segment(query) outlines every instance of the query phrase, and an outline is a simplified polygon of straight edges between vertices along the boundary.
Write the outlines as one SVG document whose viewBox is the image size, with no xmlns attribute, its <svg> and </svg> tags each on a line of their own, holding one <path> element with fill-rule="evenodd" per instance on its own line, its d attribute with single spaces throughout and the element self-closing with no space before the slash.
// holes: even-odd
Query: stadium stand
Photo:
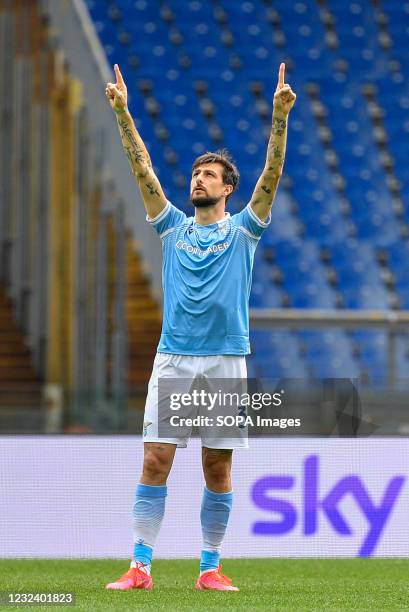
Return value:
<svg viewBox="0 0 409 612">
<path fill-rule="evenodd" d="M 399 309 L 409 307 L 407 240 L 409 233 L 409 183 L 407 145 L 409 96 L 408 71 L 409 2 L 387 3 L 365 0 L 303 0 L 296 2 L 260 0 L 164 1 L 86 1 L 109 60 L 121 64 L 131 95 L 130 108 L 149 147 L 168 197 L 186 211 L 190 165 L 196 155 L 223 145 L 230 149 L 242 173 L 241 187 L 230 205 L 233 213 L 246 204 L 263 165 L 278 63 L 286 61 L 287 77 L 298 97 L 290 119 L 285 173 L 273 211 L 273 219 L 256 256 L 251 303 L 252 307 L 351 308 Z M 328 332 L 253 332 L 252 339 L 253 355 L 248 365 L 251 373 L 263 375 L 268 367 L 279 375 L 358 376 L 372 383 L 385 379 L 385 333 L 329 331 Z M 406 378 L 409 366 L 409 343 L 406 335 L 401 337 L 396 356 L 400 375 Z"/>
<path fill-rule="evenodd" d="M 24 342 L 24 336 L 18 328 L 14 320 L 11 300 L 7 296 L 4 287 L 0 286 L 0 335 L 1 339 L 0 348 L 0 409 L 5 406 L 23 403 L 27 406 L 37 408 L 41 405 L 42 387 L 42 380 L 33 367 L 30 352 Z M 19 387 L 16 392 L 16 382 Z"/>
<path fill-rule="evenodd" d="M 125 218 L 125 208 L 111 179 L 103 175 L 103 158 L 106 152 L 101 142 L 101 131 L 90 122 L 92 118 L 84 103 L 83 84 L 72 75 L 62 49 L 38 3 L 23 0 L 17 3 L 7 1 L 0 3 L 0 41 L 1 51 L 0 90 L 9 92 L 1 98 L 2 138 L 0 155 L 0 429 L 7 432 L 115 430 L 119 425 L 112 420 L 123 400 L 124 390 L 144 392 L 150 373 L 152 359 L 160 333 L 161 315 L 138 251 L 138 246 Z M 47 387 L 59 386 L 64 398 L 58 417 L 47 423 L 54 407 L 48 404 Z M 109 415 L 103 414 L 98 423 L 97 405 L 110 406 Z"/>
</svg>

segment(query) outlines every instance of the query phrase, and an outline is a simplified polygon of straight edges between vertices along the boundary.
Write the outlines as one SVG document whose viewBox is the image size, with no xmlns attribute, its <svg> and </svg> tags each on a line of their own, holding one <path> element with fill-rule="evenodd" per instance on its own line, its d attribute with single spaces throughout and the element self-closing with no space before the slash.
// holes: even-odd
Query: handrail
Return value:
<svg viewBox="0 0 409 612">
<path fill-rule="evenodd" d="M 318 309 L 275 309 L 262 308 L 250 310 L 250 319 L 253 328 L 274 327 L 280 327 L 284 325 L 293 329 L 301 329 L 305 327 L 323 328 L 332 325 L 350 329 L 391 327 L 395 330 L 409 329 L 409 311 L 336 309 L 332 310 Z"/>
<path fill-rule="evenodd" d="M 321 329 L 331 327 L 340 327 L 344 329 L 386 329 L 388 336 L 388 388 L 393 391 L 396 381 L 396 336 L 399 331 L 409 330 L 409 311 L 336 309 L 332 310 L 320 309 L 267 309 L 250 309 L 250 325 L 251 329 L 281 328 L 292 329 Z"/>
</svg>

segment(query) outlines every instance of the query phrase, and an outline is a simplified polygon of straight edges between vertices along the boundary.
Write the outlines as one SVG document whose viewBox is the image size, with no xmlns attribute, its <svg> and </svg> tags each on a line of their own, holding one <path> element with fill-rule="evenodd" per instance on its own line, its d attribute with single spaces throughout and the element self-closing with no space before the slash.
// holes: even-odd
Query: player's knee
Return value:
<svg viewBox="0 0 409 612">
<path fill-rule="evenodd" d="M 229 483 L 230 477 L 230 466 L 225 464 L 224 462 L 212 462 L 204 466 L 204 470 L 205 478 L 207 484 L 209 488 L 213 488 L 217 489 L 224 486 Z"/>
<path fill-rule="evenodd" d="M 152 450 L 148 450 L 145 454 L 143 466 L 143 476 L 145 481 L 147 480 L 152 482 L 152 484 L 160 484 L 165 483 L 170 470 L 170 463 L 167 457 L 161 456 L 161 454 Z"/>
</svg>

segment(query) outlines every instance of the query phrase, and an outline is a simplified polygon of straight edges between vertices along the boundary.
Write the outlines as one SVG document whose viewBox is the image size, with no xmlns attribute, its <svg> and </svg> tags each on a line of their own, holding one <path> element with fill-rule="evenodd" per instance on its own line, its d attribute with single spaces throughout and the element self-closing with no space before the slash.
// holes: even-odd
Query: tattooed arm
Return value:
<svg viewBox="0 0 409 612">
<path fill-rule="evenodd" d="M 253 210 L 259 219 L 263 221 L 267 220 L 269 216 L 283 168 L 286 148 L 288 115 L 295 101 L 296 96 L 292 91 L 289 85 L 284 84 L 284 80 L 285 64 L 280 65 L 279 77 L 276 91 L 274 97 L 274 106 L 272 120 L 272 128 L 268 145 L 265 167 L 257 183 L 252 196 L 250 204 Z"/>
<path fill-rule="evenodd" d="M 137 131 L 129 111 L 123 113 L 117 114 L 117 121 L 123 146 L 131 167 L 132 172 L 136 178 L 147 213 L 150 218 L 155 218 L 164 208 L 167 201 L 158 179 L 152 167 L 150 157 L 140 136 Z"/>
<path fill-rule="evenodd" d="M 119 69 L 118 65 L 115 65 L 115 72 L 117 80 L 116 84 L 107 83 L 106 94 L 116 115 L 121 139 L 125 152 L 130 164 L 132 172 L 136 178 L 139 186 L 146 211 L 150 218 L 155 218 L 166 206 L 166 197 L 164 193 L 153 169 L 149 154 L 136 128 L 131 115 L 128 110 L 127 105 L 127 89 Z"/>
<path fill-rule="evenodd" d="M 254 190 L 251 201 L 251 206 L 258 218 L 265 221 L 269 216 L 278 185 L 281 175 L 284 162 L 287 132 L 287 117 L 278 113 L 273 110 L 272 128 L 268 146 L 265 166 Z"/>
</svg>

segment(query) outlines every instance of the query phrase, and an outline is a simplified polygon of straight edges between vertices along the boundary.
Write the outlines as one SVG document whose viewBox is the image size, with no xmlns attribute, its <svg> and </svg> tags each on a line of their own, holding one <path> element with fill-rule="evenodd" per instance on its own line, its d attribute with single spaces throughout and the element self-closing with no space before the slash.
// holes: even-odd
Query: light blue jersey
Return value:
<svg viewBox="0 0 409 612">
<path fill-rule="evenodd" d="M 164 300 L 162 332 L 157 352 L 184 355 L 245 355 L 250 353 L 249 334 L 249 300 L 254 253 L 261 235 L 270 222 L 264 223 L 255 214 L 249 205 L 239 213 L 232 216 L 227 213 L 224 219 L 214 224 L 203 226 L 168 202 L 165 208 L 155 219 L 146 219 L 157 231 L 162 241 L 163 255 L 163 280 Z"/>
</svg>

